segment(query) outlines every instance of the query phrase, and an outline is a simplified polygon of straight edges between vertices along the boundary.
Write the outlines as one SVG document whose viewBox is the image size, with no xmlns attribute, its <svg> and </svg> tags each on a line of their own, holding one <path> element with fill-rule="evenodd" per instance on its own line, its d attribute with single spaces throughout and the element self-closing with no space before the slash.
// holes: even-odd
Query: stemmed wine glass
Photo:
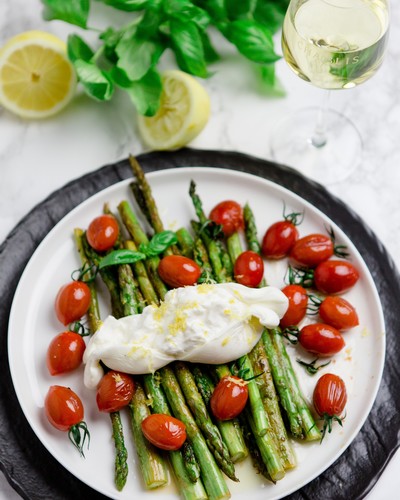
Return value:
<svg viewBox="0 0 400 500">
<path fill-rule="evenodd" d="M 282 34 L 282 48 L 284 57 L 289 66 L 299 77 L 317 87 L 324 89 L 325 97 L 321 106 L 300 110 L 279 123 L 274 130 L 271 141 L 271 153 L 274 159 L 280 163 L 293 166 L 323 184 L 331 184 L 345 179 L 362 159 L 362 142 L 359 132 L 344 115 L 328 108 L 328 101 L 331 89 L 351 89 L 373 76 L 382 63 L 387 41 L 389 20 L 389 0 L 291 0 L 284 20 Z"/>
</svg>

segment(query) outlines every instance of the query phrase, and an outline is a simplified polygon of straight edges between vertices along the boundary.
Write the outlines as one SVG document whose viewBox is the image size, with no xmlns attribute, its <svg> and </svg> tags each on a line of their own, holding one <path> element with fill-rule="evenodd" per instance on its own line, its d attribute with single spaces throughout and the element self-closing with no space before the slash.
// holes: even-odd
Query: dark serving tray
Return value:
<svg viewBox="0 0 400 500">
<path fill-rule="evenodd" d="M 310 483 L 287 498 L 291 500 L 354 500 L 363 498 L 372 488 L 399 445 L 400 435 L 400 378 L 398 372 L 398 360 L 400 356 L 400 316 L 397 311 L 400 294 L 400 277 L 392 260 L 372 231 L 352 210 L 320 186 L 290 168 L 235 152 L 183 149 L 175 152 L 143 154 L 137 158 L 146 172 L 186 166 L 210 166 L 247 172 L 270 180 L 298 194 L 318 208 L 342 228 L 361 253 L 375 281 L 384 310 L 387 339 L 386 363 L 378 396 L 366 423 L 350 446 L 330 468 Z M 71 182 L 55 192 L 32 210 L 15 228 L 0 247 L 0 378 L 0 466 L 13 488 L 25 499 L 99 499 L 106 498 L 71 475 L 43 446 L 26 421 L 14 391 L 8 363 L 7 348 L 8 319 L 13 298 L 19 279 L 27 263 L 40 242 L 56 223 L 74 207 L 100 190 L 131 176 L 131 170 L 126 159 L 112 165 L 108 165 Z"/>
</svg>

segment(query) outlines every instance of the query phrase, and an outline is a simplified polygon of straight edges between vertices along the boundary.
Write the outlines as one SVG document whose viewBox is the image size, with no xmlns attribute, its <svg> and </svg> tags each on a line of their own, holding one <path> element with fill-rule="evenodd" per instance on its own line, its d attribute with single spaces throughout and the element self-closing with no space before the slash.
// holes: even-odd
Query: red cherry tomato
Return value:
<svg viewBox="0 0 400 500">
<path fill-rule="evenodd" d="M 67 325 L 80 319 L 87 311 L 89 307 L 91 299 L 91 293 L 87 284 L 81 281 L 73 281 L 61 287 L 56 297 L 55 304 L 55 309 L 57 317 L 62 324 Z"/>
<path fill-rule="evenodd" d="M 347 402 L 347 393 L 345 383 L 339 376 L 329 373 L 322 376 L 318 381 L 314 390 L 313 397 L 314 406 L 318 414 L 324 419 L 324 423 L 321 440 L 324 438 L 326 431 L 331 432 L 332 428 L 332 423 L 335 419 L 342 426 L 342 421 L 341 416 Z"/>
<path fill-rule="evenodd" d="M 290 326 L 298 325 L 305 315 L 308 303 L 308 296 L 306 290 L 299 285 L 291 284 L 284 287 L 282 291 L 288 298 L 288 308 L 286 312 L 280 321 L 280 328 L 286 328 Z"/>
<path fill-rule="evenodd" d="M 330 258 L 334 253 L 334 244 L 332 240 L 329 236 L 321 234 L 311 234 L 297 240 L 294 244 L 290 252 L 290 258 L 302 265 L 309 267 L 315 267 L 320 263 Z"/>
<path fill-rule="evenodd" d="M 84 415 L 84 409 L 81 401 L 77 394 L 69 388 L 63 386 L 55 385 L 50 387 L 45 400 L 45 409 L 46 415 L 50 423 L 56 428 L 61 431 L 67 431 L 72 427 L 82 422 Z"/>
<path fill-rule="evenodd" d="M 195 284 L 201 275 L 201 269 L 196 262 L 189 258 L 178 255 L 170 255 L 162 258 L 158 267 L 158 272 L 162 280 L 171 287 L 189 286 Z"/>
<path fill-rule="evenodd" d="M 241 284 L 250 287 L 257 287 L 260 283 L 263 277 L 264 273 L 264 265 L 263 261 L 261 257 L 258 253 L 251 251 L 243 251 L 236 260 L 234 266 L 234 276 L 236 281 Z"/>
<path fill-rule="evenodd" d="M 285 257 L 289 252 L 298 238 L 298 231 L 294 223 L 288 220 L 284 220 L 275 223 L 270 226 L 264 235 L 261 246 L 263 255 L 268 258 L 275 259 L 279 259 Z"/>
<path fill-rule="evenodd" d="M 311 324 L 304 327 L 300 330 L 299 341 L 303 348 L 312 353 L 314 353 L 324 357 L 332 356 L 342 350 L 345 345 L 344 340 L 340 332 L 333 327 L 322 323 L 314 323 L 316 324 Z"/>
<path fill-rule="evenodd" d="M 209 219 L 216 223 L 221 225 L 225 236 L 229 236 L 244 227 L 243 211 L 241 205 L 235 201 L 231 200 L 227 200 L 221 202 L 214 207 L 210 212 Z"/>
<path fill-rule="evenodd" d="M 319 314 L 324 323 L 328 324 L 339 330 L 345 330 L 357 326 L 359 323 L 358 316 L 355 308 L 345 299 L 338 296 L 327 296 L 322 302 L 319 308 Z"/>
<path fill-rule="evenodd" d="M 152 444 L 159 448 L 166 450 L 178 450 L 182 446 L 186 439 L 186 428 L 183 422 L 171 416 L 164 414 L 152 414 L 144 419 L 141 424 L 143 434 Z"/>
<path fill-rule="evenodd" d="M 313 397 L 314 406 L 317 412 L 321 416 L 326 415 L 330 417 L 336 416 L 340 417 L 344 409 L 347 402 L 347 393 L 345 383 L 339 376 L 329 373 L 327 373 L 319 379 L 314 390 Z"/>
<path fill-rule="evenodd" d="M 328 294 L 333 294 L 340 293 L 352 287 L 359 280 L 359 272 L 352 264 L 346 261 L 338 260 L 329 260 L 323 262 L 317 266 L 314 272 L 314 284 L 317 289 L 323 293 Z"/>
<path fill-rule="evenodd" d="M 100 411 L 109 413 L 117 411 L 128 405 L 131 400 L 135 390 L 134 382 L 131 376 L 124 373 L 111 370 L 105 374 L 101 380 L 97 389 L 96 400 L 98 408 Z"/>
<path fill-rule="evenodd" d="M 210 400 L 210 407 L 214 416 L 220 420 L 229 420 L 234 418 L 242 412 L 246 404 L 248 397 L 248 390 L 247 383 L 242 379 L 233 375 L 229 375 L 222 378 L 217 385 L 214 390 Z"/>
<path fill-rule="evenodd" d="M 90 223 L 86 232 L 86 236 L 90 246 L 97 251 L 100 252 L 108 250 L 112 248 L 116 242 L 119 234 L 119 228 L 118 223 L 114 216 L 108 214 L 104 214 L 97 217 Z"/>
<path fill-rule="evenodd" d="M 66 331 L 57 335 L 51 342 L 48 348 L 46 361 L 48 369 L 52 376 L 72 371 L 78 367 L 81 363 L 86 346 L 82 336 L 77 333 L 70 331 Z"/>
</svg>

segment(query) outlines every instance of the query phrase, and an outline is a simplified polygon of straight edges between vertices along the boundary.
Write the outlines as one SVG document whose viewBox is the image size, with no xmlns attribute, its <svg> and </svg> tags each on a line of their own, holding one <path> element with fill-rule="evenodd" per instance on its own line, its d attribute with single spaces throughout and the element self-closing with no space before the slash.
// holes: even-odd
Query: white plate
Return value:
<svg viewBox="0 0 400 500">
<path fill-rule="evenodd" d="M 127 180 L 103 190 L 74 209 L 56 225 L 39 246 L 26 268 L 16 291 L 10 317 L 8 342 L 10 367 L 13 381 L 20 404 L 34 432 L 53 456 L 75 476 L 99 492 L 115 499 L 152 498 L 174 499 L 178 497 L 172 485 L 157 491 L 146 492 L 143 488 L 138 470 L 126 412 L 123 416 L 130 470 L 126 486 L 122 492 L 118 492 L 113 484 L 114 452 L 109 416 L 98 412 L 95 401 L 95 393 L 85 388 L 82 381 L 82 369 L 65 376 L 51 377 L 46 369 L 45 359 L 47 348 L 52 338 L 63 329 L 54 314 L 54 299 L 60 286 L 70 280 L 71 271 L 81 266 L 73 242 L 73 228 L 78 227 L 86 228 L 93 217 L 101 213 L 104 202 L 109 202 L 113 210 L 123 198 L 132 201 Z M 299 465 L 276 485 L 269 484 L 252 470 L 249 460 L 237 466 L 240 484 L 227 480 L 233 499 L 278 499 L 300 488 L 321 473 L 341 455 L 357 434 L 367 417 L 377 393 L 383 368 L 385 351 L 384 320 L 379 298 L 369 271 L 357 250 L 341 230 L 321 212 L 291 192 L 259 177 L 234 171 L 202 167 L 174 169 L 151 173 L 147 176 L 166 228 L 171 229 L 187 226 L 195 215 L 188 192 L 190 179 L 195 180 L 206 214 L 219 201 L 230 198 L 242 204 L 248 202 L 255 213 L 260 239 L 270 224 L 282 218 L 283 204 L 292 211 L 305 211 L 305 217 L 299 229 L 301 235 L 313 232 L 326 232 L 326 227 L 331 226 L 334 230 L 339 244 L 346 244 L 361 275 L 358 285 L 344 295 L 356 306 L 360 319 L 360 325 L 345 334 L 346 347 L 321 374 L 328 371 L 339 374 L 347 383 L 348 401 L 343 428 L 335 424 L 333 433 L 326 436 L 322 444 L 295 444 Z M 91 433 L 90 447 L 82 460 L 65 434 L 58 431 L 49 424 L 44 414 L 43 404 L 49 385 L 67 385 L 79 394 L 85 405 L 85 418 Z M 269 284 L 282 287 L 286 262 L 266 262 L 266 274 Z M 294 361 L 294 366 L 306 397 L 311 401 L 313 388 L 319 376 L 311 377 Z M 108 313 L 105 292 L 101 298 L 102 316 Z M 288 347 L 293 360 L 299 349 Z"/>
</svg>

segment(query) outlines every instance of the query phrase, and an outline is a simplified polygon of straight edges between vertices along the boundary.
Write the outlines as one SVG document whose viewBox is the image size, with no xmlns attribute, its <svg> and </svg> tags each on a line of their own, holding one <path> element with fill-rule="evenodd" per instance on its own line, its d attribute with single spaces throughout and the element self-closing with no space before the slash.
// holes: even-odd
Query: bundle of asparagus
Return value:
<svg viewBox="0 0 400 500">
<path fill-rule="evenodd" d="M 252 351 L 231 366 L 192 365 L 182 362 L 175 362 L 152 374 L 135 377 L 136 390 L 130 405 L 132 428 L 145 487 L 149 489 L 159 487 L 168 481 L 166 462 L 170 463 L 181 495 L 187 499 L 220 499 L 231 497 L 225 476 L 236 482 L 235 464 L 250 455 L 256 470 L 273 482 L 283 479 L 286 471 L 297 465 L 284 422 L 288 421 L 288 431 L 295 439 L 320 440 L 320 433 L 302 395 L 281 335 L 278 329 L 263 332 L 262 338 Z M 235 261 L 243 250 L 240 234 L 236 232 L 223 241 L 203 229 L 209 224 L 193 181 L 189 191 L 198 220 L 191 221 L 192 234 L 185 228 L 176 231 L 178 244 L 165 249 L 164 255 L 181 254 L 193 258 L 202 269 L 201 280 L 222 283 L 234 280 L 233 269 Z M 100 275 L 110 294 L 112 314 L 117 317 L 140 313 L 147 304 L 160 305 L 169 289 L 157 272 L 160 256 L 152 256 L 143 261 L 101 269 Z M 224 421 L 215 419 L 209 410 L 209 401 L 216 384 L 225 376 L 246 372 L 249 400 L 244 412 L 236 419 Z M 187 440 L 181 450 L 164 453 L 157 449 L 145 439 L 141 430 L 141 423 L 151 412 L 172 415 L 186 424 Z M 136 202 L 155 233 L 161 233 L 164 228 L 147 180 L 139 164 L 132 156 L 130 160 L 135 179 L 131 186 Z M 141 245 L 149 243 L 149 239 L 128 201 L 121 201 L 118 210 L 122 226 L 129 236 L 118 241 L 118 247 L 135 250 Z M 115 482 L 118 489 L 123 489 L 127 476 L 127 457 L 121 420 L 118 412 L 110 413 L 116 452 Z M 75 236 L 83 267 L 97 265 L 102 257 L 89 246 L 84 231 L 77 228 Z M 244 208 L 246 247 L 260 254 L 254 215 L 247 204 Z M 91 281 L 92 302 L 88 314 L 91 332 L 95 332 L 101 322 L 95 286 Z"/>
</svg>

